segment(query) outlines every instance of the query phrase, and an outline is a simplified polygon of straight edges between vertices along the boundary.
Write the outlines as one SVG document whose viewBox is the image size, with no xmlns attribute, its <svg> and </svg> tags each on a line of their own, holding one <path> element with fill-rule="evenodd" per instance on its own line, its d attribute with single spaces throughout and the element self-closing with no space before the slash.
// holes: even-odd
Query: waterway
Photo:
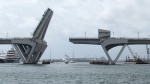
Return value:
<svg viewBox="0 0 150 84">
<path fill-rule="evenodd" d="M 44 65 L 40 64 L 34 65 L 23 64 L 15 63 L 1 63 L 0 66 L 0 84 L 150 84 L 150 65 L 148 64 L 137 65 L 133 64 L 127 64 L 107 65 L 92 65 L 86 62 L 82 63 L 77 63 L 67 64 L 59 62 L 57 64 L 56 62 L 48 65 Z"/>
</svg>

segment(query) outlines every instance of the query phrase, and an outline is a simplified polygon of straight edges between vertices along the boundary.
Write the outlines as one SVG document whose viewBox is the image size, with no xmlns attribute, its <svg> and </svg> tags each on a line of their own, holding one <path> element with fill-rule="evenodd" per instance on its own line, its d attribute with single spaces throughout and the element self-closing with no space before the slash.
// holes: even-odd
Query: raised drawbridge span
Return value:
<svg viewBox="0 0 150 84">
<path fill-rule="evenodd" d="M 40 21 L 33 33 L 33 37 L 29 38 L 10 38 L 12 39 L 6 38 L 0 38 L 0 44 L 12 44 L 18 53 L 20 57 L 24 64 L 37 64 L 37 63 L 41 57 L 45 50 L 47 46 L 47 42 L 45 41 L 44 40 L 45 35 L 50 21 L 53 14 L 53 12 L 49 7 L 44 13 L 41 20 Z"/>
<path fill-rule="evenodd" d="M 148 38 L 118 38 L 110 37 L 110 31 L 101 29 L 98 29 L 98 38 L 86 38 L 88 37 L 82 38 L 69 38 L 69 41 L 75 44 L 90 44 L 97 45 L 101 45 L 107 57 L 110 64 L 116 64 L 116 63 L 120 56 L 123 51 L 127 45 L 131 45 L 144 44 L 150 44 L 150 39 Z M 122 47 L 115 59 L 116 60 L 112 60 L 112 59 L 109 53 L 108 52 L 109 50 L 117 46 L 122 46 Z"/>
</svg>

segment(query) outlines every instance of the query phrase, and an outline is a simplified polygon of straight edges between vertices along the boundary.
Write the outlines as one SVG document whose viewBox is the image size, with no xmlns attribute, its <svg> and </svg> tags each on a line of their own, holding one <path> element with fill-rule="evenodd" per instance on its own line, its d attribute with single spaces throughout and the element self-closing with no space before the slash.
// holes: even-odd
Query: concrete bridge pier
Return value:
<svg viewBox="0 0 150 84">
<path fill-rule="evenodd" d="M 12 42 L 15 49 L 18 53 L 20 57 L 21 58 L 23 63 L 26 64 L 37 64 L 39 60 L 44 52 L 47 46 L 47 43 L 45 41 L 39 40 L 34 41 L 33 39 L 28 40 L 30 39 L 23 39 L 25 40 L 19 39 L 21 40 L 13 40 Z"/>
<path fill-rule="evenodd" d="M 115 65 L 119 58 L 126 46 L 126 44 L 123 45 L 116 58 L 114 59 L 116 60 L 112 60 L 112 59 L 108 52 L 109 48 L 108 50 L 104 44 L 101 44 L 102 47 L 108 59 L 110 65 Z"/>
</svg>

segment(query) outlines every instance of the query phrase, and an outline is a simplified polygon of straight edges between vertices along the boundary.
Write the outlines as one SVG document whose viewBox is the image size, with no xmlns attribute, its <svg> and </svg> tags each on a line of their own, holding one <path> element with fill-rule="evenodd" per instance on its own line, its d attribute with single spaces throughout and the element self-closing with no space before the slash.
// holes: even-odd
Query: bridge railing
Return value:
<svg viewBox="0 0 150 84">
<path fill-rule="evenodd" d="M 68 39 L 70 39 L 74 40 L 72 39 L 76 40 L 83 39 L 83 40 L 90 39 L 98 39 L 100 38 L 92 37 L 71 37 Z"/>
<path fill-rule="evenodd" d="M 110 38 L 107 38 L 107 39 L 127 39 L 127 40 L 150 40 L 150 38 L 128 38 L 128 37 L 110 37 Z M 96 38 L 96 37 L 71 37 L 69 38 L 70 40 L 90 40 L 91 39 L 91 40 L 98 40 L 99 38 Z M 106 38 L 105 39 L 106 39 Z"/>
<path fill-rule="evenodd" d="M 19 37 L 14 37 L 12 38 L 0 38 L 0 40 L 6 40 L 19 39 L 32 39 L 28 37 L 23 38 Z"/>
<path fill-rule="evenodd" d="M 111 39 L 122 39 L 135 40 L 150 40 L 150 38 L 134 38 L 122 37 L 111 37 Z"/>
</svg>

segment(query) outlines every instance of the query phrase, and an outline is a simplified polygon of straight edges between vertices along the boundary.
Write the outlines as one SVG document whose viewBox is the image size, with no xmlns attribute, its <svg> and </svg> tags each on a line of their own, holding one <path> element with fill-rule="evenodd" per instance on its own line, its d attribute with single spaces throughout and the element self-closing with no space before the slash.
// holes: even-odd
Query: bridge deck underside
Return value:
<svg viewBox="0 0 150 84">
<path fill-rule="evenodd" d="M 11 44 L 11 39 L 0 39 L 0 44 Z"/>
<path fill-rule="evenodd" d="M 70 38 L 69 41 L 75 44 L 89 44 L 100 45 L 100 39 L 96 38 Z"/>
</svg>

